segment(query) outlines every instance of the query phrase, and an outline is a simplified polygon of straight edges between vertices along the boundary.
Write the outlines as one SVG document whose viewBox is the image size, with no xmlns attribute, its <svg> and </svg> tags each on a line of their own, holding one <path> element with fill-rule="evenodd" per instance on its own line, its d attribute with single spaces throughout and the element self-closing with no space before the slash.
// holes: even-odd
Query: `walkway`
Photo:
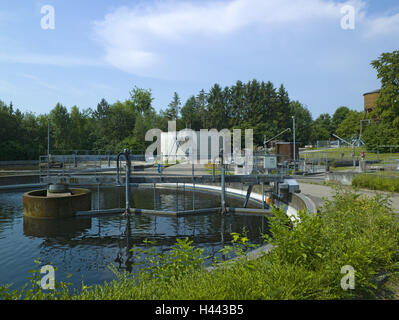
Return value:
<svg viewBox="0 0 399 320">
<path fill-rule="evenodd" d="M 171 174 L 188 175 L 192 175 L 192 164 L 186 163 L 180 163 L 164 168 L 163 173 L 166 174 Z M 205 168 L 204 164 L 194 164 L 194 174 L 197 175 L 207 175 L 211 174 L 209 170 Z"/>
<path fill-rule="evenodd" d="M 302 181 L 298 179 L 300 185 L 301 193 L 313 200 L 317 207 L 322 206 L 324 202 L 322 198 L 325 198 L 331 200 L 335 194 L 335 190 L 331 187 L 327 186 L 317 183 L 307 183 Z M 399 194 L 395 193 L 391 198 L 392 204 L 393 209 L 395 213 L 399 213 Z M 358 191 L 361 194 L 371 197 L 375 196 L 377 193 L 380 194 L 389 195 L 389 193 L 381 191 L 377 191 L 365 190 L 363 189 Z M 339 186 L 342 188 L 347 188 L 352 191 L 355 189 L 349 187 Z"/>
</svg>

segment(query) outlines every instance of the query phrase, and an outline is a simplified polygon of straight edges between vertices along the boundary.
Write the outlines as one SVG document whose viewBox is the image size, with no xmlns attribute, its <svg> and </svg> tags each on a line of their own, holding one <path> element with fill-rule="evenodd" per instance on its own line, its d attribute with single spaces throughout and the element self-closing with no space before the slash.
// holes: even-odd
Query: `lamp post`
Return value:
<svg viewBox="0 0 399 320">
<path fill-rule="evenodd" d="M 295 132 L 295 116 L 292 116 L 293 122 L 293 148 L 294 164 L 294 172 L 296 169 L 296 149 Z"/>
<path fill-rule="evenodd" d="M 48 158 L 50 155 L 50 120 L 48 117 L 48 149 L 47 147 L 48 154 Z"/>
</svg>

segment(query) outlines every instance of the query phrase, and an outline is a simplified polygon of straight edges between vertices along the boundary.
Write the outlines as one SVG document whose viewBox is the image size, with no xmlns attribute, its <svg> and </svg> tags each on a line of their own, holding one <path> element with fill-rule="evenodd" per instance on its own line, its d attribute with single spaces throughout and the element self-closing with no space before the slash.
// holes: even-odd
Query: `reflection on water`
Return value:
<svg viewBox="0 0 399 320">
<path fill-rule="evenodd" d="M 24 235 L 34 237 L 43 238 L 58 237 L 62 237 L 68 239 L 72 238 L 87 230 L 91 228 L 91 218 L 81 218 L 53 219 L 36 219 L 24 216 L 23 219 L 23 231 Z"/>
<path fill-rule="evenodd" d="M 84 217 L 55 220 L 37 220 L 22 216 L 22 192 L 0 193 L 0 257 L 2 262 L 0 266 L 0 284 L 13 283 L 18 287 L 25 283 L 31 269 L 36 267 L 33 262 L 35 258 L 40 258 L 43 265 L 51 262 L 57 267 L 56 280 L 61 281 L 66 279 L 66 274 L 71 272 L 72 278 L 68 280 L 78 287 L 83 277 L 84 282 L 89 285 L 115 279 L 108 267 L 112 262 L 119 270 L 135 271 L 134 263 L 136 258 L 129 250 L 134 246 L 142 246 L 145 239 L 155 241 L 156 252 L 165 252 L 180 238 L 189 237 L 196 246 L 205 249 L 204 254 L 212 257 L 208 263 L 216 256 L 221 258 L 219 251 L 223 242 L 228 243 L 231 239 L 230 232 L 242 232 L 244 227 L 248 238 L 255 243 L 262 243 L 261 234 L 267 232 L 267 220 L 263 217 L 210 214 L 187 216 L 177 218 L 173 217 L 141 215 L 133 215 L 127 219 L 118 214 L 90 218 Z M 148 209 L 179 210 L 212 207 L 219 207 L 220 196 L 200 192 L 194 193 L 190 190 L 180 190 L 144 188 L 133 188 L 131 196 L 136 207 Z M 123 207 L 125 202 L 123 188 L 101 188 L 99 194 L 94 187 L 92 195 L 92 208 L 112 208 Z M 229 206 L 242 206 L 243 200 L 227 198 Z"/>
</svg>

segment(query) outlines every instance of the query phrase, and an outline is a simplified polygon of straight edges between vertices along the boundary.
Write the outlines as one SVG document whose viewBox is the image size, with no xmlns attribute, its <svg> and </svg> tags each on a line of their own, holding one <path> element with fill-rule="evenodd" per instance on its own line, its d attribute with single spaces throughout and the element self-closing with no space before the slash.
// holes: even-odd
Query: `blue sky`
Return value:
<svg viewBox="0 0 399 320">
<path fill-rule="evenodd" d="M 382 53 L 399 49 L 399 2 L 395 0 L 355 0 L 351 1 L 323 0 L 229 0 L 206 1 L 192 0 L 142 1 L 68 0 L 47 0 L 39 1 L 3 1 L 0 4 L 0 99 L 25 111 L 47 113 L 59 102 L 70 108 L 75 105 L 82 109 L 90 107 L 94 109 L 102 97 L 111 102 L 128 99 L 130 90 L 135 86 L 153 90 L 155 110 L 165 109 L 176 90 L 184 102 L 191 94 L 196 94 L 202 89 L 208 90 L 213 84 L 232 85 L 238 80 L 245 82 L 254 79 L 270 81 L 279 86 L 282 82 L 293 99 L 298 100 L 307 106 L 314 118 L 323 112 L 333 113 L 341 104 L 360 111 L 363 106 L 363 93 L 379 88 L 379 81 L 370 63 Z M 345 15 L 340 11 L 343 5 L 351 5 L 355 10 L 355 29 L 344 30 L 341 26 L 341 21 Z M 42 14 L 41 9 L 46 4 L 54 7 L 55 28 L 46 30 L 41 27 Z"/>
</svg>

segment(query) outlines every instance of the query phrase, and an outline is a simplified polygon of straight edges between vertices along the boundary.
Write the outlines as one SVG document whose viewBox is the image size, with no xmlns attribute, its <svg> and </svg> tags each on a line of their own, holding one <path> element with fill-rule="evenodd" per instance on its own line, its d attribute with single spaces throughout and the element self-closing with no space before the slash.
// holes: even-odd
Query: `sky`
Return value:
<svg viewBox="0 0 399 320">
<path fill-rule="evenodd" d="M 360 111 L 363 107 L 363 93 L 380 88 L 380 81 L 370 63 L 384 52 L 399 50 L 399 1 L 395 0 L 208 0 L 132 0 L 78 0 L 12 1 L 1 0 L 0 8 L 0 99 L 7 103 L 11 102 L 23 112 L 48 113 L 59 101 L 69 109 L 76 104 L 80 109 L 95 108 L 103 97 L 110 103 L 127 100 L 133 87 L 151 89 L 154 98 L 153 106 L 158 111 L 167 107 L 176 91 L 183 102 L 203 89 L 207 91 L 216 83 L 229 87 L 239 80 L 246 82 L 251 80 L 270 81 L 277 87 L 283 84 L 292 100 L 298 100 L 306 106 L 315 118 L 322 113 L 332 113 L 341 105 Z"/>
</svg>

